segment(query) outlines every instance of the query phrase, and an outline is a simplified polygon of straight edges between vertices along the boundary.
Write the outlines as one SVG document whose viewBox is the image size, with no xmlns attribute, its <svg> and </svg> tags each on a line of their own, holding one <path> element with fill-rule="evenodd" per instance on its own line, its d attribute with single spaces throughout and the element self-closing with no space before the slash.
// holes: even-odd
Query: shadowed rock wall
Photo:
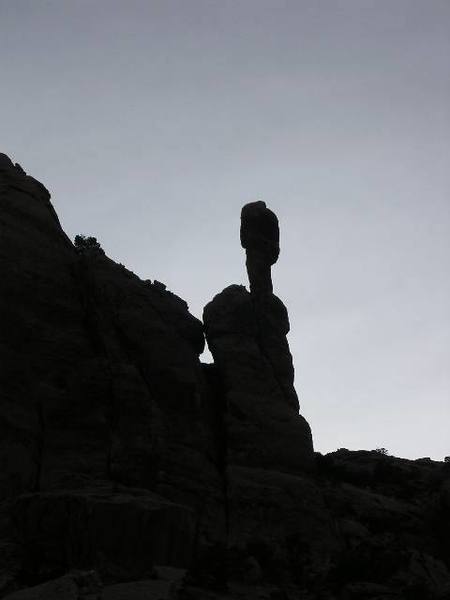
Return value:
<svg viewBox="0 0 450 600">
<path fill-rule="evenodd" d="M 144 282 L 96 249 L 77 251 L 61 229 L 46 189 L 3 156 L 0 162 L 0 257 L 2 288 L 0 299 L 1 328 L 0 498 L 14 505 L 14 518 L 7 528 L 19 555 L 26 546 L 26 555 L 35 557 L 16 567 L 32 580 L 87 562 L 99 553 L 95 534 L 88 544 L 76 539 L 80 531 L 103 528 L 103 545 L 119 546 L 124 530 L 147 530 L 153 515 L 170 511 L 170 519 L 162 519 L 152 534 L 152 552 L 142 553 L 148 570 L 159 553 L 159 562 L 171 562 L 170 556 L 187 565 L 192 559 L 194 545 L 208 544 L 224 538 L 225 524 L 221 454 L 207 402 L 209 398 L 208 386 L 198 358 L 204 347 L 203 324 L 189 314 L 187 304 L 158 283 Z M 61 542 L 62 531 L 70 531 L 77 551 L 68 550 Z M 123 529 L 114 528 L 114 515 L 120 516 Z M 103 527 L 94 521 L 105 518 Z M 132 546 L 127 560 L 133 561 Z"/>
</svg>

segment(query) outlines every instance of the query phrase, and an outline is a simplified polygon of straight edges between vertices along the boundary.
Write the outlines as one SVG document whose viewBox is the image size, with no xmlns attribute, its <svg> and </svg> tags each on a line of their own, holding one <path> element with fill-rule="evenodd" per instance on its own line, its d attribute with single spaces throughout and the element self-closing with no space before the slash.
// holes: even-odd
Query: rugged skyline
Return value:
<svg viewBox="0 0 450 600">
<path fill-rule="evenodd" d="M 297 373 L 296 384 L 304 416 L 311 422 L 316 450 L 386 447 L 397 456 L 442 458 L 450 453 L 448 437 L 449 407 L 449 201 L 449 39 L 450 9 L 447 2 L 197 2 L 0 2 L 0 30 L 2 89 L 1 149 L 51 189 L 55 207 L 68 234 L 96 235 L 108 254 L 145 278 L 160 279 L 189 302 L 194 315 L 229 283 L 246 283 L 244 255 L 239 243 L 239 213 L 243 203 L 263 199 L 280 218 L 281 256 L 273 271 L 274 291 L 288 305 L 291 322 L 290 344 Z"/>
</svg>

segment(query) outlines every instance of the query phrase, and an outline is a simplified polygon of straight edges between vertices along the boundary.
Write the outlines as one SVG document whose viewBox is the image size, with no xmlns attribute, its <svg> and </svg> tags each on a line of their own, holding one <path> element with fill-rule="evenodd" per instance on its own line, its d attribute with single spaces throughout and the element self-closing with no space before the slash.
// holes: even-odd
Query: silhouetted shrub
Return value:
<svg viewBox="0 0 450 600">
<path fill-rule="evenodd" d="M 99 251 L 103 253 L 101 246 L 96 237 L 81 235 L 83 234 L 77 234 L 74 239 L 74 244 L 75 248 L 79 251 L 90 250 L 95 250 Z"/>
<path fill-rule="evenodd" d="M 446 463 L 450 463 L 450 456 L 446 456 L 444 459 L 445 464 Z"/>
<path fill-rule="evenodd" d="M 376 452 L 383 455 L 387 456 L 388 454 L 388 450 L 386 448 L 382 447 L 378 448 L 376 448 L 375 451 Z"/>
</svg>

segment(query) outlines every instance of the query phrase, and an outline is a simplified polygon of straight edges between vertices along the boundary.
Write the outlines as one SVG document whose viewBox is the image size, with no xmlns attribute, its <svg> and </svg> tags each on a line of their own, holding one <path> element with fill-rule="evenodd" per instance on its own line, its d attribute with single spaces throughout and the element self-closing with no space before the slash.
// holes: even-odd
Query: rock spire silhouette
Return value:
<svg viewBox="0 0 450 600">
<path fill-rule="evenodd" d="M 273 293 L 273 287 L 271 277 L 271 266 L 277 261 L 279 254 L 279 228 L 277 216 L 261 201 L 246 204 L 242 209 L 240 236 L 242 246 L 246 251 L 246 265 L 251 293 L 257 295 Z"/>
</svg>

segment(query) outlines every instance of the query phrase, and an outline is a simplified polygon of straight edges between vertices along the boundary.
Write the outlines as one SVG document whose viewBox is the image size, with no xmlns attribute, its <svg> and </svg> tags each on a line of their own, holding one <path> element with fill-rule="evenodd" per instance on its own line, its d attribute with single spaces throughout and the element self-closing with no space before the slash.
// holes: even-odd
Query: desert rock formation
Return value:
<svg viewBox="0 0 450 600">
<path fill-rule="evenodd" d="M 186 302 L 155 281 L 143 281 L 95 247 L 75 247 L 64 233 L 45 187 L 0 153 L 0 571 L 0 596 L 14 600 L 104 599 L 109 600 L 247 598 L 329 600 L 397 599 L 444 600 L 450 598 L 450 465 L 442 462 L 401 460 L 375 451 L 352 452 L 342 449 L 326 456 L 314 453 L 309 425 L 301 415 L 293 381 L 293 365 L 286 337 L 289 327 L 288 311 L 271 290 L 270 267 L 278 257 L 278 224 L 273 212 L 261 247 L 253 226 L 243 228 L 251 292 L 236 284 L 226 288 L 205 307 L 203 324 L 189 313 Z M 203 365 L 199 358 L 205 344 L 205 334 L 215 362 Z M 260 202 L 257 210 L 268 216 L 267 207 Z"/>
</svg>

